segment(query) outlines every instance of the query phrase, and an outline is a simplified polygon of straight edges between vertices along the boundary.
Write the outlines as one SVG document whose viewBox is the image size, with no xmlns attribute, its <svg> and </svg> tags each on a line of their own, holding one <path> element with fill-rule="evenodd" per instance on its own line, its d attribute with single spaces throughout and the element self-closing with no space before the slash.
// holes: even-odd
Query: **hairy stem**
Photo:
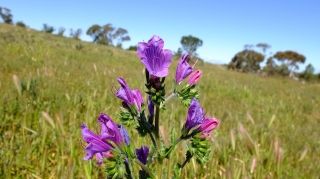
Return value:
<svg viewBox="0 0 320 179">
<path fill-rule="evenodd" d="M 141 168 L 147 172 L 152 179 L 157 179 L 157 178 L 151 170 L 138 160 L 136 159 L 134 159 L 134 162 L 138 164 Z"/>
<path fill-rule="evenodd" d="M 160 110 L 159 106 L 156 106 L 155 117 L 155 135 L 157 142 L 157 147 L 160 147 L 160 144 L 159 146 L 160 142 L 159 127 L 159 116 Z"/>
<path fill-rule="evenodd" d="M 186 158 L 186 159 L 182 165 L 181 165 L 180 169 L 183 169 L 184 167 L 190 160 L 193 156 L 191 155 L 190 151 L 187 151 Z"/>
<path fill-rule="evenodd" d="M 155 140 L 151 132 L 148 132 L 152 142 L 155 148 L 157 149 L 157 145 Z"/>
<path fill-rule="evenodd" d="M 155 117 L 155 136 L 157 145 L 156 148 L 159 153 L 160 145 L 161 145 L 160 142 L 159 125 L 159 119 L 160 107 L 158 106 L 156 106 Z M 161 179 L 162 171 L 162 159 L 159 159 L 157 163 L 157 177 L 160 179 Z"/>
<path fill-rule="evenodd" d="M 158 161 L 157 164 L 157 178 L 161 179 L 162 177 L 162 161 Z"/>
<path fill-rule="evenodd" d="M 164 104 L 171 100 L 172 99 L 178 96 L 178 94 L 177 93 L 173 93 L 168 97 L 167 97 L 163 103 Z"/>
<path fill-rule="evenodd" d="M 129 179 L 133 179 L 132 176 L 131 169 L 129 168 L 131 168 L 129 163 L 126 163 L 125 161 L 125 165 L 126 171 L 128 176 L 126 177 Z"/>
</svg>

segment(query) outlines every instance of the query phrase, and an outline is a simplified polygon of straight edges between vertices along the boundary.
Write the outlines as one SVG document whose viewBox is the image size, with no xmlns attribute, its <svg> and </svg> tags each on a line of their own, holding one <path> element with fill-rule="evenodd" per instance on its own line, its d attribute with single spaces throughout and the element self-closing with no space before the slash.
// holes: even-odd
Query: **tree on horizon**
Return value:
<svg viewBox="0 0 320 179">
<path fill-rule="evenodd" d="M 190 57 L 192 58 L 197 56 L 196 51 L 197 49 L 203 45 L 203 41 L 200 39 L 191 35 L 187 36 L 182 36 L 181 40 L 180 42 L 184 51 L 189 54 Z"/>
<path fill-rule="evenodd" d="M 239 52 L 233 57 L 228 65 L 228 69 L 235 69 L 239 71 L 246 72 L 256 72 L 261 69 L 260 64 L 260 63 L 264 61 L 265 56 L 264 55 L 249 48 Z"/>
<path fill-rule="evenodd" d="M 97 24 L 92 25 L 87 31 L 86 34 L 92 37 L 93 38 L 93 42 L 95 43 L 107 45 L 111 45 L 115 46 L 122 47 L 122 43 L 125 41 L 127 41 L 131 40 L 127 30 L 123 28 L 119 28 L 117 29 L 110 24 L 110 23 L 103 26 L 101 26 Z M 117 43 L 115 45 L 114 42 L 116 39 Z"/>
<path fill-rule="evenodd" d="M 7 8 L 3 7 L 0 7 L 0 15 L 4 22 L 8 24 L 13 24 L 13 15 L 11 14 L 11 10 Z"/>
<path fill-rule="evenodd" d="M 282 65 L 286 65 L 287 66 L 289 71 L 292 72 L 295 68 L 295 70 L 299 69 L 298 63 L 304 64 L 303 63 L 305 62 L 306 58 L 305 56 L 296 52 L 288 50 L 283 52 L 280 51 L 273 55 L 273 58 L 277 59 L 278 61 L 282 63 Z"/>
</svg>

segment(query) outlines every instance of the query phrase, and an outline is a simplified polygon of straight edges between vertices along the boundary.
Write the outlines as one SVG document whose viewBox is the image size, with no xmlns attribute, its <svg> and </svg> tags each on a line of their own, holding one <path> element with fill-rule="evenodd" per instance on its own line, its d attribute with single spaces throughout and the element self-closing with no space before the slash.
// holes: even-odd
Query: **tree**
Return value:
<svg viewBox="0 0 320 179">
<path fill-rule="evenodd" d="M 266 50 L 272 47 L 266 43 L 258 43 L 256 46 L 256 47 L 261 48 L 264 54 L 265 54 Z"/>
<path fill-rule="evenodd" d="M 130 46 L 127 50 L 137 51 L 137 46 Z"/>
<path fill-rule="evenodd" d="M 59 36 L 63 36 L 64 32 L 65 32 L 65 28 L 64 27 L 60 27 L 57 34 Z"/>
<path fill-rule="evenodd" d="M 310 80 L 311 76 L 312 77 L 315 70 L 313 66 L 311 65 L 313 64 L 308 64 L 306 67 L 305 71 L 303 73 L 303 78 L 307 79 L 305 80 Z"/>
<path fill-rule="evenodd" d="M 128 34 L 128 31 L 127 30 L 122 28 L 118 28 L 113 35 L 113 39 L 117 39 L 117 43 L 116 46 L 118 47 L 122 47 L 122 42 L 126 41 L 130 41 L 131 40 Z"/>
<path fill-rule="evenodd" d="M 264 60 L 264 55 L 263 55 L 260 53 L 253 50 L 250 50 L 246 49 L 242 51 L 237 53 L 232 59 L 228 65 L 228 69 L 235 69 L 244 72 L 256 72 L 261 69 L 259 64 Z"/>
<path fill-rule="evenodd" d="M 112 41 L 117 40 L 116 46 L 122 47 L 122 42 L 131 40 L 127 30 L 122 28 L 118 28 L 116 31 L 115 28 L 111 24 L 107 24 L 103 26 L 102 26 L 95 24 L 96 25 L 92 25 L 87 31 L 86 34 L 92 37 L 93 38 L 93 42 L 101 44 L 110 45 L 114 45 Z"/>
<path fill-rule="evenodd" d="M 175 56 L 181 57 L 183 53 L 183 52 L 181 48 L 177 48 L 179 49 L 175 52 L 174 53 Z"/>
<path fill-rule="evenodd" d="M 17 26 L 25 28 L 27 27 L 22 21 L 18 21 L 17 23 L 16 21 L 16 26 Z"/>
<path fill-rule="evenodd" d="M 268 74 L 273 75 L 275 74 L 276 65 L 271 55 L 267 60 L 265 68 Z"/>
<path fill-rule="evenodd" d="M 75 39 L 78 40 L 80 40 L 80 38 L 79 38 L 82 32 L 82 30 L 80 29 L 75 30 L 77 31 L 73 31 L 73 29 L 70 29 L 70 36 Z"/>
<path fill-rule="evenodd" d="M 304 63 L 306 59 L 305 56 L 302 55 L 296 52 L 292 51 L 285 51 L 283 52 L 278 52 L 275 54 L 274 54 L 273 58 L 277 59 L 280 62 L 282 62 L 282 64 L 287 66 L 289 71 L 291 72 L 294 69 L 299 69 L 297 63 Z"/>
<path fill-rule="evenodd" d="M 12 19 L 13 15 L 11 14 L 11 10 L 7 8 L 1 7 L 0 8 L 0 15 L 4 22 L 8 24 L 13 24 L 13 20 Z"/>
<path fill-rule="evenodd" d="M 190 35 L 188 36 L 183 36 L 180 41 L 183 48 L 192 58 L 194 56 L 197 49 L 197 48 L 202 46 L 203 45 L 203 41 L 200 39 L 196 37 L 194 37 Z"/>
<path fill-rule="evenodd" d="M 96 42 L 97 44 L 99 37 L 100 37 L 104 34 L 102 34 L 102 29 L 100 25 L 94 24 L 96 25 L 92 25 L 87 31 L 86 34 L 92 37 L 93 38 L 93 42 Z"/>
<path fill-rule="evenodd" d="M 47 33 L 53 33 L 55 30 L 53 26 L 50 26 L 46 24 L 43 24 L 43 31 Z"/>
</svg>

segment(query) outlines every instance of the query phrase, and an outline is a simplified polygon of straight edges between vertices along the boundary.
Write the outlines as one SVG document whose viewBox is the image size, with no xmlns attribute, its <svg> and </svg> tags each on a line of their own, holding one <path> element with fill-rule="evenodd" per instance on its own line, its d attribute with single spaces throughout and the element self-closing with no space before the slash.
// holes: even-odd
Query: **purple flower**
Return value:
<svg viewBox="0 0 320 179">
<path fill-rule="evenodd" d="M 141 112 L 141 105 L 144 101 L 141 93 L 139 89 L 130 91 L 132 90 L 130 88 L 124 80 L 123 78 L 119 78 L 117 79 L 121 86 L 119 90 L 117 91 L 116 96 L 121 99 L 122 99 L 125 105 L 123 106 L 127 105 L 130 109 L 133 105 L 135 106 L 137 111 L 140 112 Z"/>
<path fill-rule="evenodd" d="M 104 140 L 103 140 L 101 136 L 99 136 L 88 129 L 84 124 L 81 125 L 82 131 L 82 135 L 85 142 L 89 144 L 87 146 L 85 149 L 87 154 L 86 155 L 84 158 L 84 160 L 88 160 L 93 158 L 92 157 L 96 154 L 97 154 L 96 156 L 98 160 L 98 163 L 102 161 L 102 160 L 99 159 L 102 158 L 103 153 L 110 151 L 113 147 L 112 145 Z"/>
<path fill-rule="evenodd" d="M 118 128 L 117 124 L 115 124 L 107 114 L 105 114 L 101 113 L 98 119 L 99 122 L 102 126 L 100 135 L 103 140 L 110 140 L 117 144 L 117 146 L 120 146 L 124 141 L 124 140 L 121 134 L 119 129 Z"/>
<path fill-rule="evenodd" d="M 187 132 L 194 127 L 198 125 L 203 123 L 204 116 L 204 112 L 199 103 L 195 98 L 193 98 L 190 105 L 188 112 L 187 120 L 186 121 L 184 128 L 186 132 Z"/>
<path fill-rule="evenodd" d="M 176 69 L 176 84 L 178 84 L 190 74 L 192 73 L 193 69 L 188 63 L 187 61 L 186 61 L 189 55 L 190 54 L 186 54 L 182 56 L 179 61 Z"/>
<path fill-rule="evenodd" d="M 136 149 L 136 154 L 139 161 L 145 165 L 146 165 L 148 156 L 149 154 L 149 148 L 145 146 L 142 146 L 141 149 Z"/>
<path fill-rule="evenodd" d="M 154 35 L 148 42 L 149 43 L 141 42 L 138 43 L 137 54 L 141 59 L 142 64 L 143 63 L 150 74 L 157 77 L 164 77 L 168 75 L 168 67 L 170 66 L 172 59 L 172 51 L 167 49 L 163 50 L 164 42 L 159 36 Z"/>
<path fill-rule="evenodd" d="M 117 79 L 121 86 L 119 90 L 117 91 L 116 96 L 117 97 L 121 99 L 127 104 L 130 106 L 133 102 L 134 101 L 133 96 L 133 95 L 130 88 L 124 80 L 123 78 L 119 78 Z"/>
<path fill-rule="evenodd" d="M 216 128 L 219 123 L 219 120 L 215 118 L 206 118 L 197 130 L 205 133 L 209 133 L 214 129 Z"/>
<path fill-rule="evenodd" d="M 190 85 L 195 85 L 200 79 L 202 75 L 202 71 L 200 70 L 195 71 L 189 78 L 188 81 L 189 86 Z"/>
<path fill-rule="evenodd" d="M 129 135 L 127 131 L 123 126 L 124 125 L 119 125 L 118 123 L 118 127 L 121 135 L 124 140 L 124 141 L 126 144 L 127 145 L 131 144 L 130 143 L 130 139 Z"/>
</svg>

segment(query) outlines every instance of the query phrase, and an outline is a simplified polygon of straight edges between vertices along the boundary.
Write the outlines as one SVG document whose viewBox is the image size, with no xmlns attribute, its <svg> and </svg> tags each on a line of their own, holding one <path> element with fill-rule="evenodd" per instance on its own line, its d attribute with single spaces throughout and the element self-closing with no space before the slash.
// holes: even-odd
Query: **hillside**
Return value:
<svg viewBox="0 0 320 179">
<path fill-rule="evenodd" d="M 117 115 L 121 101 L 114 96 L 114 88 L 118 88 L 117 78 L 122 76 L 133 89 L 138 88 L 145 92 L 144 79 L 144 68 L 135 52 L 112 47 L 75 40 L 0 23 L 0 115 L 1 119 L 0 128 L 0 156 L 0 178 L 101 178 L 104 173 L 95 163 L 82 160 L 85 154 L 82 144 L 80 126 L 83 121 L 91 128 L 97 127 L 96 119 L 102 111 L 118 122 Z M 263 78 L 259 76 L 228 71 L 223 67 L 206 63 L 199 64 L 195 68 L 203 71 L 203 75 L 199 83 L 201 94 L 200 101 L 207 115 L 221 119 L 219 126 L 212 134 L 212 156 L 209 162 L 202 168 L 195 166 L 193 160 L 182 173 L 183 177 L 188 178 L 315 178 L 320 176 L 320 131 L 320 84 L 304 84 L 285 78 Z M 169 134 L 172 126 L 179 132 L 186 117 L 186 108 L 180 105 L 177 99 L 167 105 L 167 112 L 161 117 L 165 135 Z M 184 149 L 178 148 L 173 158 L 166 165 L 169 172 L 177 161 L 182 162 L 184 157 Z M 166 90 L 170 92 L 178 58 L 174 58 L 167 81 Z M 151 144 L 150 141 L 132 140 L 137 149 L 143 144 Z M 138 139 L 136 131 L 129 129 L 131 138 Z M 164 136 L 164 143 L 169 140 Z M 14 74 L 18 79 L 14 80 Z"/>
</svg>

